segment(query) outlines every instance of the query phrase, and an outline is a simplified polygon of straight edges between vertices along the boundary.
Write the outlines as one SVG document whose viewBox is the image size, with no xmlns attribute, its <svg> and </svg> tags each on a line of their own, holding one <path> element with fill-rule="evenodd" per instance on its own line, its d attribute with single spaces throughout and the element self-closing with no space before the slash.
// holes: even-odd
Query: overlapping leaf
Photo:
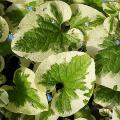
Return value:
<svg viewBox="0 0 120 120">
<path fill-rule="evenodd" d="M 95 93 L 95 97 L 94 101 L 98 104 L 102 105 L 100 106 L 111 108 L 111 109 L 115 106 L 119 106 L 120 104 L 120 99 L 119 95 L 120 97 L 120 92 L 118 91 L 112 90 L 103 86 L 98 86 Z"/>
<path fill-rule="evenodd" d="M 15 33 L 18 26 L 20 22 L 23 18 L 28 12 L 27 7 L 25 5 L 19 4 L 12 4 L 11 6 L 7 8 L 5 17 L 10 27 L 10 31 L 14 33 Z M 15 17 L 16 16 L 18 17 Z"/>
<path fill-rule="evenodd" d="M 42 120 L 40 119 L 45 120 L 56 120 L 59 116 L 55 114 L 51 108 L 49 108 L 48 111 L 45 111 L 36 116 L 36 119 L 38 120 Z"/>
<path fill-rule="evenodd" d="M 23 68 L 18 69 L 15 74 L 14 79 L 15 86 L 12 88 L 8 88 L 7 93 L 8 91 L 9 99 L 10 103 L 5 108 L 13 112 L 23 113 L 25 114 L 32 115 L 40 113 L 40 111 L 42 111 L 46 109 L 47 105 L 47 101 L 45 95 L 44 95 L 36 89 L 35 85 L 34 84 L 34 76 L 33 72 L 28 69 L 23 67 Z M 42 99 L 40 98 L 40 94 L 42 95 Z"/>
<path fill-rule="evenodd" d="M 89 66 L 92 64 L 93 64 L 90 57 L 87 54 L 83 55 L 81 54 L 83 53 L 75 52 L 65 52 L 67 53 L 62 53 L 57 55 L 56 54 L 56 58 L 54 58 L 55 56 L 51 56 L 47 59 L 49 60 L 51 57 L 51 60 L 54 59 L 53 63 L 49 65 L 48 63 L 44 63 L 45 62 L 47 62 L 47 60 L 43 61 L 43 63 L 44 64 L 40 64 L 36 73 L 36 76 L 38 83 L 43 85 L 46 86 L 47 90 L 52 90 L 50 89 L 56 86 L 57 87 L 57 84 L 61 86 L 61 89 L 56 88 L 56 90 L 58 89 L 58 93 L 56 93 L 53 99 L 54 99 L 52 102 L 52 108 L 57 109 L 55 110 L 59 112 L 58 113 L 64 116 L 68 116 L 68 114 L 73 114 L 74 110 L 73 105 L 71 105 L 71 101 L 74 100 L 72 101 L 76 100 L 76 101 L 80 99 L 81 102 L 79 108 L 76 109 L 80 109 L 80 108 L 85 105 L 82 104 L 88 104 L 84 101 L 86 100 L 88 103 L 89 96 L 90 98 L 92 92 L 90 92 L 92 87 L 92 82 L 96 79 L 92 77 L 91 76 L 89 83 L 89 85 L 87 85 L 87 74 L 90 74 L 90 70 L 89 72 L 87 71 Z M 47 64 L 46 69 L 48 65 L 51 68 L 44 70 L 45 74 L 39 72 L 44 68 L 42 66 Z M 60 61 L 63 63 L 60 63 L 55 60 L 58 56 L 62 56 L 61 57 Z M 71 57 L 68 59 L 72 59 L 68 62 L 63 60 L 68 58 L 65 58 L 70 55 Z M 94 69 L 93 65 L 91 68 L 91 69 L 93 68 Z M 81 95 L 82 97 L 82 98 L 80 97 Z M 85 80 L 86 78 L 86 82 Z M 88 92 L 88 96 L 87 94 Z M 66 113 L 67 111 L 67 115 Z M 77 90 L 79 91 L 76 91 Z"/>
<path fill-rule="evenodd" d="M 96 26 L 100 24 L 101 24 L 101 19 L 95 19 L 95 15 L 97 14 L 98 15 L 103 16 L 101 13 L 96 10 L 84 5 L 80 5 L 78 7 L 82 6 L 82 8 L 79 12 L 82 11 L 82 16 L 81 18 L 81 14 L 74 15 L 74 11 L 73 13 L 73 17 L 71 10 L 75 11 L 73 10 L 75 9 L 71 7 L 76 7 L 74 5 L 70 7 L 69 5 L 61 1 L 50 1 L 43 4 L 42 4 L 38 7 L 37 7 L 36 11 L 31 14 L 27 15 L 20 23 L 18 32 L 15 35 L 15 37 L 12 44 L 12 50 L 17 54 L 23 57 L 23 56 L 32 60 L 35 61 L 41 62 L 41 60 L 54 53 L 58 53 L 64 51 L 68 51 L 70 46 L 71 50 L 75 50 L 79 49 L 80 45 L 80 40 L 83 40 L 83 34 L 80 35 L 79 33 L 82 33 L 81 30 L 84 30 L 84 24 L 90 20 L 86 17 L 88 16 L 89 17 L 91 22 L 91 26 Z M 84 6 L 88 9 L 92 10 L 92 12 L 96 14 L 94 15 L 90 15 L 86 14 L 84 17 L 83 14 L 85 11 L 85 9 L 83 9 Z M 31 22 L 27 20 L 32 18 Z M 65 8 L 65 11 L 62 9 Z M 67 15 L 64 13 L 68 13 Z"/>
<path fill-rule="evenodd" d="M 98 77 L 97 78 L 97 84 L 99 84 L 109 88 L 114 89 L 115 86 L 117 86 L 117 91 L 120 91 L 119 80 L 120 76 L 119 72 L 120 74 L 119 60 L 120 62 L 120 42 L 119 42 L 120 37 L 119 28 L 117 32 L 116 30 L 116 34 L 111 34 L 107 37 L 104 37 L 103 43 L 99 45 L 99 46 L 101 50 L 99 50 L 97 55 L 95 56 L 96 66 L 96 73 Z"/>
<path fill-rule="evenodd" d="M 94 116 L 90 114 L 92 113 L 91 112 L 88 106 L 86 106 L 79 111 L 80 112 L 75 113 L 74 118 L 75 116 L 75 120 L 83 120 L 81 119 L 90 120 L 95 120 Z"/>
<path fill-rule="evenodd" d="M 99 75 L 104 74 L 108 74 L 106 73 L 112 72 L 114 74 L 119 73 L 120 69 L 119 63 L 120 59 L 120 43 L 119 45 L 120 34 L 118 31 L 116 34 L 108 36 L 109 37 L 106 37 L 102 45 L 101 46 L 103 49 L 100 51 L 99 52 L 97 56 L 96 54 L 96 73 Z"/>
</svg>

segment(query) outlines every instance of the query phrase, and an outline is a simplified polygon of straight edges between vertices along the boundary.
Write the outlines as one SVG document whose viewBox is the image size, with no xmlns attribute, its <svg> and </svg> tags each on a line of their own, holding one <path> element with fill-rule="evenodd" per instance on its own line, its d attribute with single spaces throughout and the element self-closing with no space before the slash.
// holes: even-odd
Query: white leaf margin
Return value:
<svg viewBox="0 0 120 120">
<path fill-rule="evenodd" d="M 2 27 L 2 33 L 3 31 L 2 36 L 0 39 L 0 43 L 5 41 L 7 39 L 9 32 L 9 28 L 8 24 L 4 18 L 0 16 L 0 23 Z"/>
<path fill-rule="evenodd" d="M 24 73 L 29 75 L 28 79 L 27 79 L 31 84 L 31 88 L 36 89 L 37 91 L 37 95 L 39 96 L 40 100 L 40 101 L 44 106 L 45 104 L 46 109 L 43 109 L 43 110 L 39 108 L 35 108 L 30 104 L 32 103 L 26 102 L 24 106 L 17 107 L 14 103 L 10 103 L 4 108 L 10 111 L 11 112 L 18 113 L 22 113 L 28 115 L 34 115 L 39 114 L 39 113 L 48 109 L 48 104 L 46 96 L 46 92 L 44 87 L 40 88 L 43 90 L 38 90 L 36 87 L 35 83 L 34 79 L 35 81 L 35 76 L 34 72 L 27 68 L 23 67 L 19 68 L 16 72 L 19 70 L 22 70 L 23 73 L 24 71 Z M 10 90 L 8 89 L 13 89 L 13 88 L 9 86 L 10 87 L 6 87 L 6 89 Z"/>
<path fill-rule="evenodd" d="M 112 120 L 120 120 L 120 107 L 115 107 L 113 108 L 113 113 L 112 113 Z M 117 112 L 118 111 L 118 113 Z M 119 115 L 118 114 L 119 114 Z"/>
<path fill-rule="evenodd" d="M 24 13 L 26 11 L 27 14 L 27 7 L 23 4 L 13 4 L 7 8 L 6 13 L 7 14 L 8 14 L 16 10 L 17 10 L 21 11 L 21 15 L 23 11 Z M 11 22 L 11 19 L 7 16 L 5 14 L 5 18 L 9 26 L 10 31 L 11 31 L 13 34 L 17 32 L 18 26 L 14 27 L 15 22 L 14 24 L 12 20 Z"/>
<path fill-rule="evenodd" d="M 117 90 L 115 91 L 120 91 L 120 74 L 119 73 L 115 74 L 114 74 L 111 72 L 110 72 L 106 74 L 101 76 L 102 77 L 97 76 L 96 82 L 99 86 L 100 85 L 104 86 L 113 90 L 114 86 L 117 86 Z"/>
<path fill-rule="evenodd" d="M 85 55 L 86 53 L 75 51 L 71 51 L 73 52 L 66 52 L 60 53 L 56 55 L 52 55 L 45 59 L 39 66 L 35 74 L 35 78 L 38 89 L 42 87 L 40 86 L 42 85 L 38 84 L 42 79 L 42 75 L 48 70 L 52 67 L 50 66 L 56 63 L 59 64 L 66 62 L 70 62 L 72 58 L 72 57 Z M 84 102 L 82 101 L 87 100 L 88 100 L 91 98 L 84 96 L 84 93 L 88 93 L 89 91 L 90 90 L 82 91 L 78 89 L 75 91 L 76 93 L 79 97 L 78 99 L 71 100 L 71 106 L 72 110 L 69 112 L 64 112 L 64 114 L 59 112 L 58 111 L 55 105 L 56 102 L 55 102 L 59 95 L 59 93 L 55 94 L 55 95 L 52 100 L 51 107 L 52 110 L 57 114 L 59 114 L 59 116 L 64 117 L 69 116 L 75 113 L 80 109 L 85 106 Z M 86 82 L 86 86 L 88 89 L 92 89 L 93 85 L 91 83 L 95 81 L 96 80 L 95 73 L 95 66 L 94 61 L 91 57 L 91 61 L 92 61 L 88 69 L 87 68 L 88 74 L 86 75 L 86 79 L 84 81 Z"/>
<path fill-rule="evenodd" d="M 63 22 L 66 21 L 70 19 L 72 15 L 72 12 L 70 6 L 64 2 L 60 1 L 56 1 L 52 2 L 54 1 L 49 2 L 51 1 L 47 2 L 43 4 L 42 4 L 37 8 L 35 12 L 33 11 L 26 15 L 22 20 L 19 25 L 19 29 L 15 35 L 14 34 L 14 38 L 11 46 L 12 49 L 14 47 L 16 42 L 19 41 L 22 37 L 23 39 L 24 33 L 25 33 L 30 30 L 36 27 L 38 27 L 37 18 L 38 18 L 38 14 L 42 15 L 49 14 L 52 18 L 53 16 L 53 15 L 50 11 L 50 5 L 51 3 L 55 3 L 60 6 L 59 7 L 62 13 L 63 17 Z M 51 49 L 50 49 L 46 52 L 41 52 L 37 51 L 39 52 L 29 53 L 23 52 L 12 50 L 12 51 L 22 57 L 26 57 L 24 58 L 29 59 L 36 62 L 40 62 L 52 54 L 57 54 Z M 69 29 L 68 34 L 70 34 L 75 37 L 77 36 L 78 39 L 83 40 L 83 35 L 79 34 L 81 33 L 81 31 L 75 28 L 74 28 L 70 30 Z M 43 9 L 44 9 L 47 8 L 46 11 L 43 11 Z M 71 31 L 73 31 L 74 30 L 73 34 Z M 66 15 L 67 12 L 67 17 Z"/>
</svg>

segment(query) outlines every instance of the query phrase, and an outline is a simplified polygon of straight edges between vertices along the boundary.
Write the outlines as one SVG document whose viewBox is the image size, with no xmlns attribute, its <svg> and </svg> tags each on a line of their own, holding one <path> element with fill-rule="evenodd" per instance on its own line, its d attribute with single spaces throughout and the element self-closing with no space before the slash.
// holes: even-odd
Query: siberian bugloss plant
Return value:
<svg viewBox="0 0 120 120">
<path fill-rule="evenodd" d="M 18 0 L 2 0 L 0 3 L 0 73 L 0 119 L 5 120 L 58 120 L 120 120 L 120 87 L 119 83 L 120 75 L 120 1 L 94 0 Z"/>
</svg>

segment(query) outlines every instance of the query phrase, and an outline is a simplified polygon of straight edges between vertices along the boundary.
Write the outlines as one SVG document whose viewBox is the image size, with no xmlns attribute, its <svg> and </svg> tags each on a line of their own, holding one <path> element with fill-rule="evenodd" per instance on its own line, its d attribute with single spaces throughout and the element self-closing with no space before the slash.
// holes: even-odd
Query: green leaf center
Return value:
<svg viewBox="0 0 120 120">
<path fill-rule="evenodd" d="M 49 70 L 44 74 L 43 75 L 43 79 L 40 83 L 47 87 L 48 91 L 51 87 L 56 87 L 57 93 L 61 93 L 59 95 L 59 97 L 56 102 L 56 105 L 58 109 L 60 112 L 69 111 L 71 110 L 70 100 L 78 98 L 78 96 L 75 91 L 75 90 L 79 89 L 83 91 L 87 89 L 87 88 L 84 81 L 85 77 L 87 73 L 87 69 L 91 62 L 91 60 L 89 56 L 87 55 L 83 55 L 81 56 L 77 56 L 73 57 L 69 63 L 65 63 L 57 64 L 57 63 L 52 65 L 50 70 Z"/>
</svg>

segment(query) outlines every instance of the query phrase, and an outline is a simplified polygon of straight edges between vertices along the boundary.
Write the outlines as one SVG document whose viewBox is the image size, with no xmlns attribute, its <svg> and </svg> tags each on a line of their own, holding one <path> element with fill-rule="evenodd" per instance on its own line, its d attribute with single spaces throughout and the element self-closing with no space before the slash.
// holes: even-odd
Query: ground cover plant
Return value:
<svg viewBox="0 0 120 120">
<path fill-rule="evenodd" d="M 118 0 L 1 0 L 0 3 L 0 120 L 120 120 L 120 1 Z"/>
</svg>

